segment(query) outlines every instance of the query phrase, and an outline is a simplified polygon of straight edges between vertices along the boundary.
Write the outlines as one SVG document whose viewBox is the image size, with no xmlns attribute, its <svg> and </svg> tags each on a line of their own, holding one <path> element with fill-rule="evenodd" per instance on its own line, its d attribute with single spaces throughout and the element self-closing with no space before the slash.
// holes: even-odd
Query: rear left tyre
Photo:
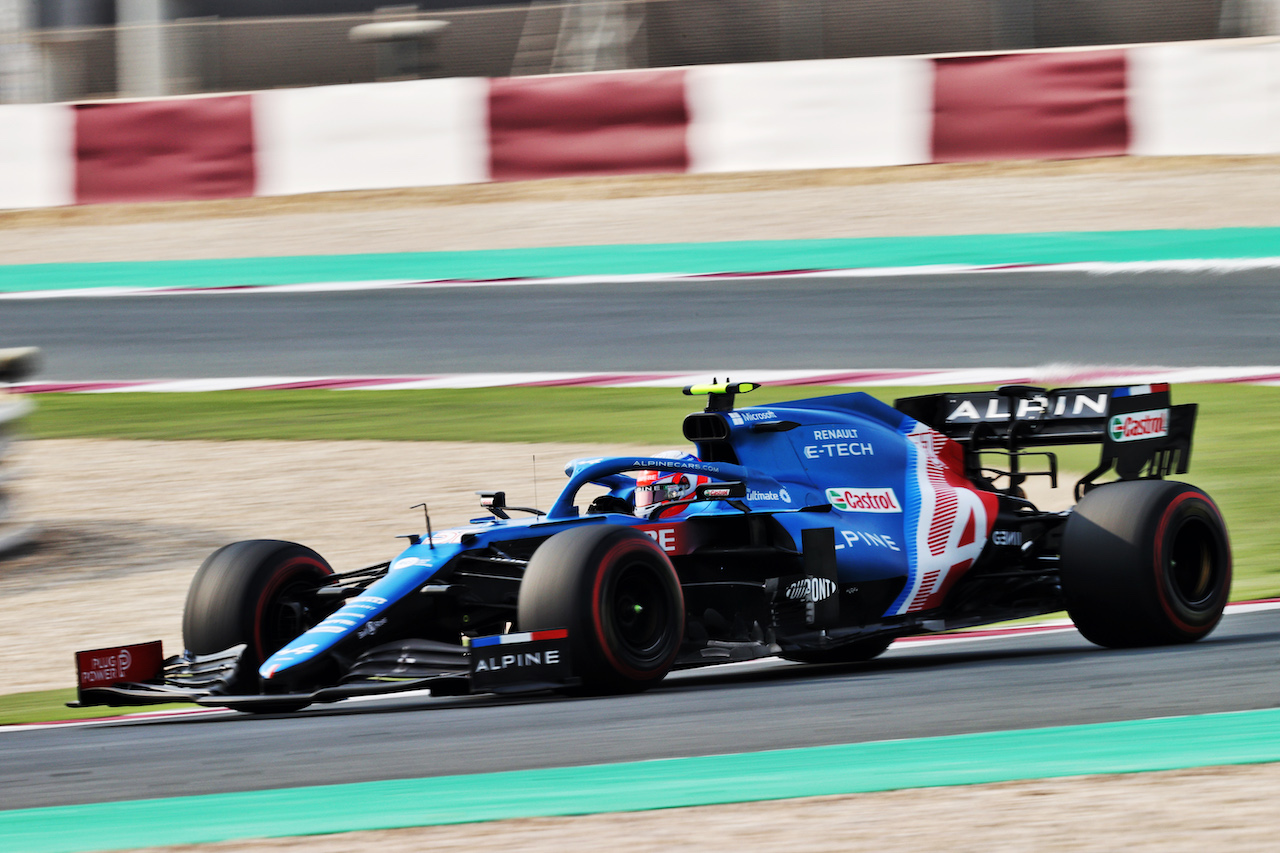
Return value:
<svg viewBox="0 0 1280 853">
<path fill-rule="evenodd" d="M 1060 562 L 1061 585 L 1069 614 L 1084 637 L 1098 645 L 1117 648 L 1187 643 L 1204 637 L 1217 626 L 1228 599 L 1232 574 L 1232 561 L 1227 531 L 1218 508 L 1205 492 L 1188 484 L 1154 480 L 1135 480 L 1104 485 L 1083 496 L 1064 529 Z"/>
</svg>

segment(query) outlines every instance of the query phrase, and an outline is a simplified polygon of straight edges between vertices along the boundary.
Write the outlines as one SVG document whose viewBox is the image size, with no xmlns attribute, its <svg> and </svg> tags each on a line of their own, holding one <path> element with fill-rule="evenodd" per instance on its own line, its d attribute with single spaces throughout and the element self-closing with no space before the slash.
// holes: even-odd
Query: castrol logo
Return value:
<svg viewBox="0 0 1280 853">
<path fill-rule="evenodd" d="M 1111 440 L 1115 442 L 1126 442 L 1161 437 L 1168 435 L 1169 409 L 1160 409 L 1113 416 L 1110 420 L 1108 430 Z"/>
<path fill-rule="evenodd" d="M 860 488 L 828 488 L 826 491 L 827 499 L 835 509 L 846 512 L 883 513 L 901 513 L 902 508 L 893 489 L 889 488 L 876 489 Z"/>
</svg>

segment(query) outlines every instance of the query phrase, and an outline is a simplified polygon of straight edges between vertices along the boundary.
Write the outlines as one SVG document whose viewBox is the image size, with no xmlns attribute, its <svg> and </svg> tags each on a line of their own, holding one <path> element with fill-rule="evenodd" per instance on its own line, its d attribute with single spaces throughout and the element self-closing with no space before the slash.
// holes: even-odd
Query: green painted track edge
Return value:
<svg viewBox="0 0 1280 853">
<path fill-rule="evenodd" d="M 281 837 L 461 823 L 539 816 L 564 816 L 1085 775 L 1126 773 L 1280 761 L 1280 709 L 1145 720 L 603 765 L 359 783 L 46 808 L 0 811 L 0 848 L 8 853 L 61 853 L 203 843 L 255 837 Z M 778 720 L 778 725 L 803 724 L 803 720 Z"/>
<path fill-rule="evenodd" d="M 1263 258 L 1280 257 L 1280 228 L 1230 228 L 1202 230 L 1161 230 L 978 235 L 554 247 L 523 249 L 158 261 L 0 265 L 0 292 L 38 291 L 116 287 L 147 288 L 200 288 L 367 281 L 497 280 L 511 278 L 763 272 L 923 266 L 939 264 L 980 265 Z"/>
</svg>

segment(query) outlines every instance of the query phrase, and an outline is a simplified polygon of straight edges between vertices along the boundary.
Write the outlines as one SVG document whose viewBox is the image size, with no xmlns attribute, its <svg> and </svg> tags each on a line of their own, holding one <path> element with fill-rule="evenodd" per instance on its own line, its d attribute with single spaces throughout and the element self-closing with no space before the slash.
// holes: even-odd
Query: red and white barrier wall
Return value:
<svg viewBox="0 0 1280 853">
<path fill-rule="evenodd" d="M 253 95 L 257 195 L 283 195 L 346 190 L 475 183 L 489 180 L 486 98 L 490 82 L 482 79 L 462 78 L 265 91 Z"/>
<path fill-rule="evenodd" d="M 91 203 L 202 199 L 597 175 L 837 168 L 1018 159 L 1062 159 L 1127 155 L 1280 154 L 1280 41 L 1222 41 L 1163 44 L 1120 49 L 938 57 L 896 57 L 751 64 L 490 80 L 467 78 L 279 90 L 240 95 L 0 107 L 0 207 L 15 208 Z"/>
</svg>

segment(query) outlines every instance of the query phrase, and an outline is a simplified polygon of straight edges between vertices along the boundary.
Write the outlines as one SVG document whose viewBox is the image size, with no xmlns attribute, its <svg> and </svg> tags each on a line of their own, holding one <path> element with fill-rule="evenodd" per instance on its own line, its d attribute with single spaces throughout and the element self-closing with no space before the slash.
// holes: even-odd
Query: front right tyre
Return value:
<svg viewBox="0 0 1280 853">
<path fill-rule="evenodd" d="M 195 654 L 212 654 L 244 643 L 246 647 L 240 660 L 241 681 L 256 677 L 258 667 L 272 654 L 317 623 L 327 614 L 313 608 L 312 594 L 334 574 L 328 563 L 312 549 L 292 542 L 273 540 L 248 540 L 227 545 L 211 554 L 197 571 L 189 589 L 183 616 L 183 636 L 186 649 Z M 263 712 L 292 710 L 306 705 L 285 701 L 259 709 Z M 256 685 L 239 684 L 238 689 L 256 691 Z"/>
</svg>

